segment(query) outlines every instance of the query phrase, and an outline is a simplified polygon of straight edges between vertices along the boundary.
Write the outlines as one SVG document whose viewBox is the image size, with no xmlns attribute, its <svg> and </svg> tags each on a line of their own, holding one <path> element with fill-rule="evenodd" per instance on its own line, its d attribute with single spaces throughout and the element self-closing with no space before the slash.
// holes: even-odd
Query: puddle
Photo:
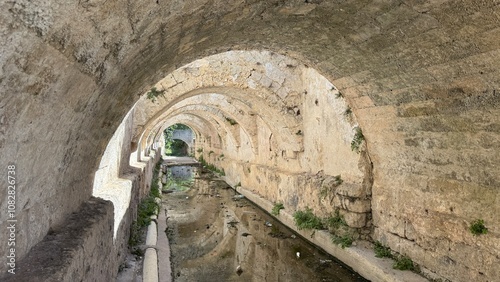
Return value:
<svg viewBox="0 0 500 282">
<path fill-rule="evenodd" d="M 367 281 L 331 256 L 325 253 L 300 237 L 232 189 L 222 180 L 215 178 L 213 174 L 204 172 L 195 167 L 169 167 L 172 185 L 168 189 L 169 193 L 163 195 L 163 209 L 167 209 L 167 235 L 170 240 L 173 281 L 259 281 Z"/>
</svg>

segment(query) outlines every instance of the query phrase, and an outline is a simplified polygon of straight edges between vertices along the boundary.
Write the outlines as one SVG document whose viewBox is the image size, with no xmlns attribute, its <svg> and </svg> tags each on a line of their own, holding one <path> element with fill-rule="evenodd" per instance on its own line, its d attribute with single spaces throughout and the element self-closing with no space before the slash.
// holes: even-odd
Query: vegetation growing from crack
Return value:
<svg viewBox="0 0 500 282">
<path fill-rule="evenodd" d="M 214 165 L 209 163 L 204 159 L 203 155 L 200 155 L 199 159 L 198 160 L 201 164 L 209 170 L 213 172 L 217 173 L 223 176 L 225 175 L 225 172 L 223 168 L 220 169 L 218 168 Z"/>
<path fill-rule="evenodd" d="M 383 245 L 381 242 L 377 241 L 374 244 L 374 248 L 375 256 L 379 258 L 387 257 L 388 258 L 393 258 L 393 256 L 390 248 Z"/>
<path fill-rule="evenodd" d="M 198 148 L 197 151 L 198 153 L 202 153 L 203 152 L 203 148 Z"/>
<path fill-rule="evenodd" d="M 374 244 L 374 248 L 375 256 L 379 258 L 385 258 L 383 257 L 389 258 L 394 260 L 393 267 L 394 269 L 403 270 L 408 270 L 418 272 L 418 268 L 414 263 L 408 256 L 402 255 L 394 255 L 392 251 L 389 247 L 385 246 L 381 243 L 381 242 L 377 241 Z"/>
<path fill-rule="evenodd" d="M 308 206 L 304 211 L 300 210 L 296 211 L 293 215 L 295 223 L 299 230 L 308 229 L 323 229 L 323 226 L 321 218 L 317 217 Z"/>
<path fill-rule="evenodd" d="M 351 147 L 352 151 L 354 151 L 358 153 L 360 152 L 360 149 L 361 145 L 365 139 L 361 129 L 360 127 L 355 127 L 354 130 L 355 130 L 355 134 L 353 139 L 351 143 Z"/>
<path fill-rule="evenodd" d="M 144 252 L 137 247 L 141 241 L 141 238 L 145 228 L 150 224 L 151 220 L 151 216 L 158 213 L 160 208 L 158 203 L 156 202 L 156 198 L 160 197 L 159 186 L 159 174 L 161 167 L 162 160 L 160 160 L 156 165 L 154 169 L 153 174 L 149 195 L 142 200 L 138 207 L 137 214 L 137 220 L 132 223 L 131 226 L 129 241 L 129 246 L 131 249 L 131 253 L 138 256 L 142 256 Z"/>
<path fill-rule="evenodd" d="M 486 234 L 488 233 L 488 229 L 484 224 L 484 220 L 482 219 L 476 219 L 476 220 L 472 222 L 469 228 L 470 231 L 473 235 L 478 236 L 482 234 Z"/>
<path fill-rule="evenodd" d="M 393 267 L 394 269 L 403 270 L 411 270 L 411 271 L 415 270 L 415 266 L 413 262 L 409 257 L 405 256 L 398 256 L 395 260 Z"/>
<path fill-rule="evenodd" d="M 334 215 L 331 216 L 326 218 L 324 221 L 325 221 L 325 225 L 329 228 L 329 230 L 333 231 L 337 230 L 342 227 L 348 227 L 348 226 L 343 216 L 341 215 L 340 214 L 339 210 L 336 210 Z"/>
<path fill-rule="evenodd" d="M 227 117 L 225 117 L 226 121 L 228 121 L 230 125 L 234 125 L 238 124 L 234 119 Z"/>
<path fill-rule="evenodd" d="M 339 245 L 343 248 L 351 246 L 354 240 L 353 236 L 349 230 L 349 227 L 345 220 L 343 214 L 342 216 L 337 208 L 334 214 L 328 217 L 323 220 L 325 225 L 328 229 L 331 234 L 332 243 Z"/>
<path fill-rule="evenodd" d="M 276 203 L 273 208 L 271 212 L 272 215 L 276 216 L 280 214 L 280 210 L 283 209 L 284 209 L 284 207 L 282 203 Z"/>
<path fill-rule="evenodd" d="M 160 95 L 164 97 L 164 94 L 165 90 L 157 90 L 157 88 L 156 87 L 152 87 L 148 93 L 147 91 L 147 99 L 151 100 L 152 102 L 156 102 L 155 101 Z"/>
<path fill-rule="evenodd" d="M 342 236 L 334 235 L 331 236 L 332 243 L 336 244 L 341 246 L 342 249 L 352 246 L 352 244 L 354 240 L 351 234 L 346 234 Z"/>
<path fill-rule="evenodd" d="M 349 231 L 348 226 L 343 216 L 339 213 L 338 209 L 335 213 L 335 215 L 322 219 L 316 216 L 309 207 L 306 207 L 305 211 L 300 210 L 294 213 L 293 215 L 295 223 L 299 230 L 306 229 L 324 229 L 324 226 L 328 228 L 331 234 L 332 243 L 340 245 L 343 248 L 351 246 L 354 240 L 353 235 Z"/>
<path fill-rule="evenodd" d="M 349 107 L 348 106 L 344 112 L 344 116 L 347 118 L 351 118 L 352 116 L 352 109 Z"/>
</svg>

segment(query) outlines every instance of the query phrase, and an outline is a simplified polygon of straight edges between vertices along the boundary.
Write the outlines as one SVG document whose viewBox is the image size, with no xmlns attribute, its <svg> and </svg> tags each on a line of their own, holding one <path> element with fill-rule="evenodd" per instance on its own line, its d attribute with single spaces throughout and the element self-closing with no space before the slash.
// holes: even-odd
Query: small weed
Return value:
<svg viewBox="0 0 500 282">
<path fill-rule="evenodd" d="M 388 258 L 393 258 L 393 256 L 390 248 L 385 246 L 381 243 L 378 241 L 376 241 L 374 245 L 374 248 L 375 256 L 379 258 L 387 257 Z"/>
<path fill-rule="evenodd" d="M 151 221 L 151 220 L 150 216 L 158 213 L 159 207 L 155 200 L 155 198 L 156 197 L 150 196 L 143 200 L 139 206 L 138 210 L 137 223 L 138 224 L 140 228 L 148 226 Z"/>
<path fill-rule="evenodd" d="M 473 235 L 477 236 L 483 234 L 487 234 L 488 232 L 488 228 L 486 228 L 484 224 L 484 220 L 480 219 L 476 219 L 476 220 L 472 222 L 469 228 L 470 231 Z"/>
<path fill-rule="evenodd" d="M 238 182 L 235 186 L 235 188 L 240 187 L 241 187 L 241 182 Z"/>
<path fill-rule="evenodd" d="M 353 139 L 351 143 L 351 149 L 356 152 L 359 153 L 360 147 L 363 141 L 365 140 L 361 128 L 357 127 L 355 127 L 355 134 Z"/>
<path fill-rule="evenodd" d="M 341 227 L 346 227 L 348 226 L 343 216 L 341 215 L 337 209 L 334 216 L 331 216 L 325 219 L 325 225 L 330 228 L 335 230 L 340 228 Z"/>
<path fill-rule="evenodd" d="M 198 148 L 197 151 L 198 153 L 202 153 L 203 152 L 203 148 Z"/>
<path fill-rule="evenodd" d="M 138 245 L 140 243 L 141 237 L 141 228 L 137 223 L 135 220 L 131 225 L 130 229 L 130 233 L 129 242 L 128 242 L 130 247 L 134 247 Z"/>
<path fill-rule="evenodd" d="M 140 257 L 144 256 L 144 251 L 139 248 L 136 248 L 130 253 L 138 257 Z"/>
<path fill-rule="evenodd" d="M 238 124 L 234 119 L 227 117 L 225 117 L 226 121 L 228 121 L 230 125 L 234 125 Z"/>
<path fill-rule="evenodd" d="M 225 157 L 224 154 L 221 154 L 219 157 L 219 159 L 223 159 Z"/>
<path fill-rule="evenodd" d="M 306 210 L 304 211 L 299 210 L 293 214 L 295 223 L 299 230 L 306 229 L 323 229 L 323 225 L 321 219 L 315 215 L 314 214 L 310 208 L 306 207 Z"/>
<path fill-rule="evenodd" d="M 350 118 L 352 114 L 352 109 L 349 107 L 348 106 L 344 112 L 344 116 L 347 118 Z"/>
<path fill-rule="evenodd" d="M 165 89 L 160 91 L 155 88 L 157 87 L 152 87 L 150 91 L 148 92 L 147 93 L 147 99 L 151 100 L 154 103 L 158 96 L 164 96 Z"/>
<path fill-rule="evenodd" d="M 300 130 L 299 129 L 296 133 L 296 135 L 300 136 L 303 135 L 302 131 Z"/>
<path fill-rule="evenodd" d="M 393 266 L 394 269 L 403 270 L 414 270 L 415 268 L 413 261 L 408 257 L 406 256 L 400 256 L 396 258 L 394 263 Z"/>
<path fill-rule="evenodd" d="M 335 180 L 334 187 L 336 187 L 343 183 L 343 180 L 341 179 L 341 175 L 338 175 L 334 177 Z"/>
<path fill-rule="evenodd" d="M 339 92 L 334 96 L 337 98 L 344 98 L 343 94 L 340 92 Z"/>
<path fill-rule="evenodd" d="M 141 238 L 145 227 L 149 225 L 151 221 L 151 215 L 158 214 L 160 206 L 155 199 L 160 197 L 159 184 L 159 179 L 158 178 L 161 167 L 161 159 L 156 165 L 153 171 L 153 175 L 149 195 L 145 198 L 144 198 L 138 206 L 137 213 L 137 220 L 131 224 L 130 229 L 129 246 L 133 249 L 132 254 L 135 254 L 137 256 L 144 256 L 144 251 L 136 247 L 141 243 Z"/>
<path fill-rule="evenodd" d="M 282 203 L 276 203 L 273 208 L 271 212 L 272 215 L 276 216 L 280 214 L 280 210 L 283 209 L 284 209 L 284 207 Z"/>
<path fill-rule="evenodd" d="M 343 236 L 331 235 L 332 243 L 340 245 L 342 249 L 352 246 L 353 240 L 352 236 L 350 235 L 345 235 Z"/>
<path fill-rule="evenodd" d="M 214 151 L 210 150 L 212 151 L 209 151 L 208 155 L 211 156 L 212 153 L 213 155 Z"/>
</svg>

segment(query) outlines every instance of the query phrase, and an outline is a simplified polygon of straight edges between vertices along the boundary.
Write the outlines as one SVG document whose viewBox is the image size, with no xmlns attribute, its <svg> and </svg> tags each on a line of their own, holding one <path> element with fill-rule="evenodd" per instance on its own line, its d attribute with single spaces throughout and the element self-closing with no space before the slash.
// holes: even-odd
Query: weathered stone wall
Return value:
<svg viewBox="0 0 500 282">
<path fill-rule="evenodd" d="M 27 256 L 17 262 L 16 274 L 3 273 L 1 281 L 111 281 L 116 277 L 116 273 L 110 272 L 109 269 L 116 269 L 119 264 L 118 260 L 113 259 L 114 250 L 113 233 L 113 207 L 111 202 L 93 198 L 83 204 L 77 212 L 73 214 L 59 226 L 52 229 L 41 242 L 36 245 Z M 109 254 L 108 259 L 103 259 L 103 254 Z"/>
<path fill-rule="evenodd" d="M 463 0 L 421 1 L 291 1 L 157 1 L 145 2 L 111 1 L 58 1 L 0 2 L 1 57 L 0 84 L 2 98 L 0 102 L 0 166 L 4 168 L 12 161 L 17 165 L 17 251 L 20 258 L 45 237 L 50 227 L 58 226 L 91 197 L 93 177 L 107 144 L 122 118 L 143 93 L 180 66 L 200 58 L 229 50 L 268 50 L 291 57 L 324 75 L 344 96 L 366 138 L 366 148 L 373 166 L 372 210 L 374 230 L 373 236 L 441 276 L 456 281 L 489 281 L 498 277 L 500 209 L 499 185 L 500 143 L 499 69 L 496 63 L 500 60 L 498 1 Z M 320 162 L 335 176 L 338 166 L 327 159 L 302 163 L 300 152 L 313 147 L 300 146 L 301 139 L 296 133 L 326 126 L 321 124 L 305 128 L 295 127 L 292 116 L 305 111 L 294 103 L 284 104 L 262 90 L 264 85 L 276 93 L 280 77 L 255 77 L 257 91 L 249 86 L 212 92 L 237 95 L 262 108 L 271 115 L 258 118 L 250 112 L 244 117 L 232 114 L 239 126 L 214 122 L 223 120 L 216 109 L 187 104 L 176 113 L 197 125 L 210 124 L 211 134 L 200 129 L 221 156 L 238 149 L 236 160 L 248 160 L 256 164 L 271 162 L 294 173 L 305 172 L 315 174 Z M 490 233 L 475 237 L 466 228 L 475 218 L 483 218 Z M 268 125 L 260 130 L 274 135 L 256 139 L 251 124 Z M 169 108 L 198 93 L 185 91 L 186 95 L 163 105 Z M 148 120 L 135 124 L 134 133 L 150 131 Z M 209 86 L 224 85 L 239 77 L 228 76 L 212 82 Z M 175 79 L 175 84 L 192 90 L 196 80 L 183 81 Z M 0 210 L 6 210 L 6 189 L 1 189 Z M 269 147 L 278 157 L 261 162 Z M 257 93 L 268 100 L 259 104 L 250 99 Z M 257 75 L 266 64 L 258 59 L 254 61 Z M 1 213 L 0 230 L 6 230 L 6 213 Z M 5 257 L 7 245 L 0 245 L 0 257 Z M 5 242 L 7 233 L 0 231 L 0 241 Z M 282 108 L 289 119 L 280 120 Z M 285 61 L 279 68 L 291 70 Z M 306 163 L 312 171 L 300 171 Z"/>
</svg>

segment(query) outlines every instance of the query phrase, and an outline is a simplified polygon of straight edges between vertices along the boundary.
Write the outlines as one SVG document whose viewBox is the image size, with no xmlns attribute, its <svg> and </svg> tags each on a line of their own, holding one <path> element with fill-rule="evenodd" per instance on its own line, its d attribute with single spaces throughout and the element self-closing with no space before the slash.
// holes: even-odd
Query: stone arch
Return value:
<svg viewBox="0 0 500 282">
<path fill-rule="evenodd" d="M 407 254 L 431 272 L 449 280 L 466 281 L 497 278 L 498 247 L 498 164 L 498 84 L 499 71 L 494 63 L 498 61 L 498 4 L 494 1 L 421 1 L 417 2 L 343 1 L 260 1 L 223 3 L 201 0 L 175 5 L 168 1 L 134 2 L 116 1 L 95 5 L 85 2 L 67 2 L 56 5 L 52 1 L 4 2 L 2 12 L 3 34 L 8 44 L 3 45 L 1 85 L 6 94 L 0 103 L 0 143 L 2 168 L 15 160 L 24 186 L 23 194 L 18 195 L 19 217 L 18 255 L 22 257 L 52 229 L 69 219 L 72 213 L 90 207 L 106 221 L 113 212 L 107 203 L 91 198 L 93 173 L 99 168 L 101 156 L 118 124 L 142 93 L 179 66 L 228 50 L 269 50 L 295 59 L 317 70 L 336 86 L 347 100 L 367 138 L 367 145 L 373 164 L 373 236 L 397 251 Z M 480 217 L 491 223 L 491 233 L 478 243 L 467 231 L 468 222 Z M 107 273 L 116 266 L 112 261 L 90 267 L 96 273 Z M 463 261 L 461 257 L 476 257 L 482 259 Z M 264 62 L 258 53 L 254 62 Z M 0 225 L 5 229 L 4 214 Z M 99 280 L 113 280 L 110 275 Z"/>
</svg>

